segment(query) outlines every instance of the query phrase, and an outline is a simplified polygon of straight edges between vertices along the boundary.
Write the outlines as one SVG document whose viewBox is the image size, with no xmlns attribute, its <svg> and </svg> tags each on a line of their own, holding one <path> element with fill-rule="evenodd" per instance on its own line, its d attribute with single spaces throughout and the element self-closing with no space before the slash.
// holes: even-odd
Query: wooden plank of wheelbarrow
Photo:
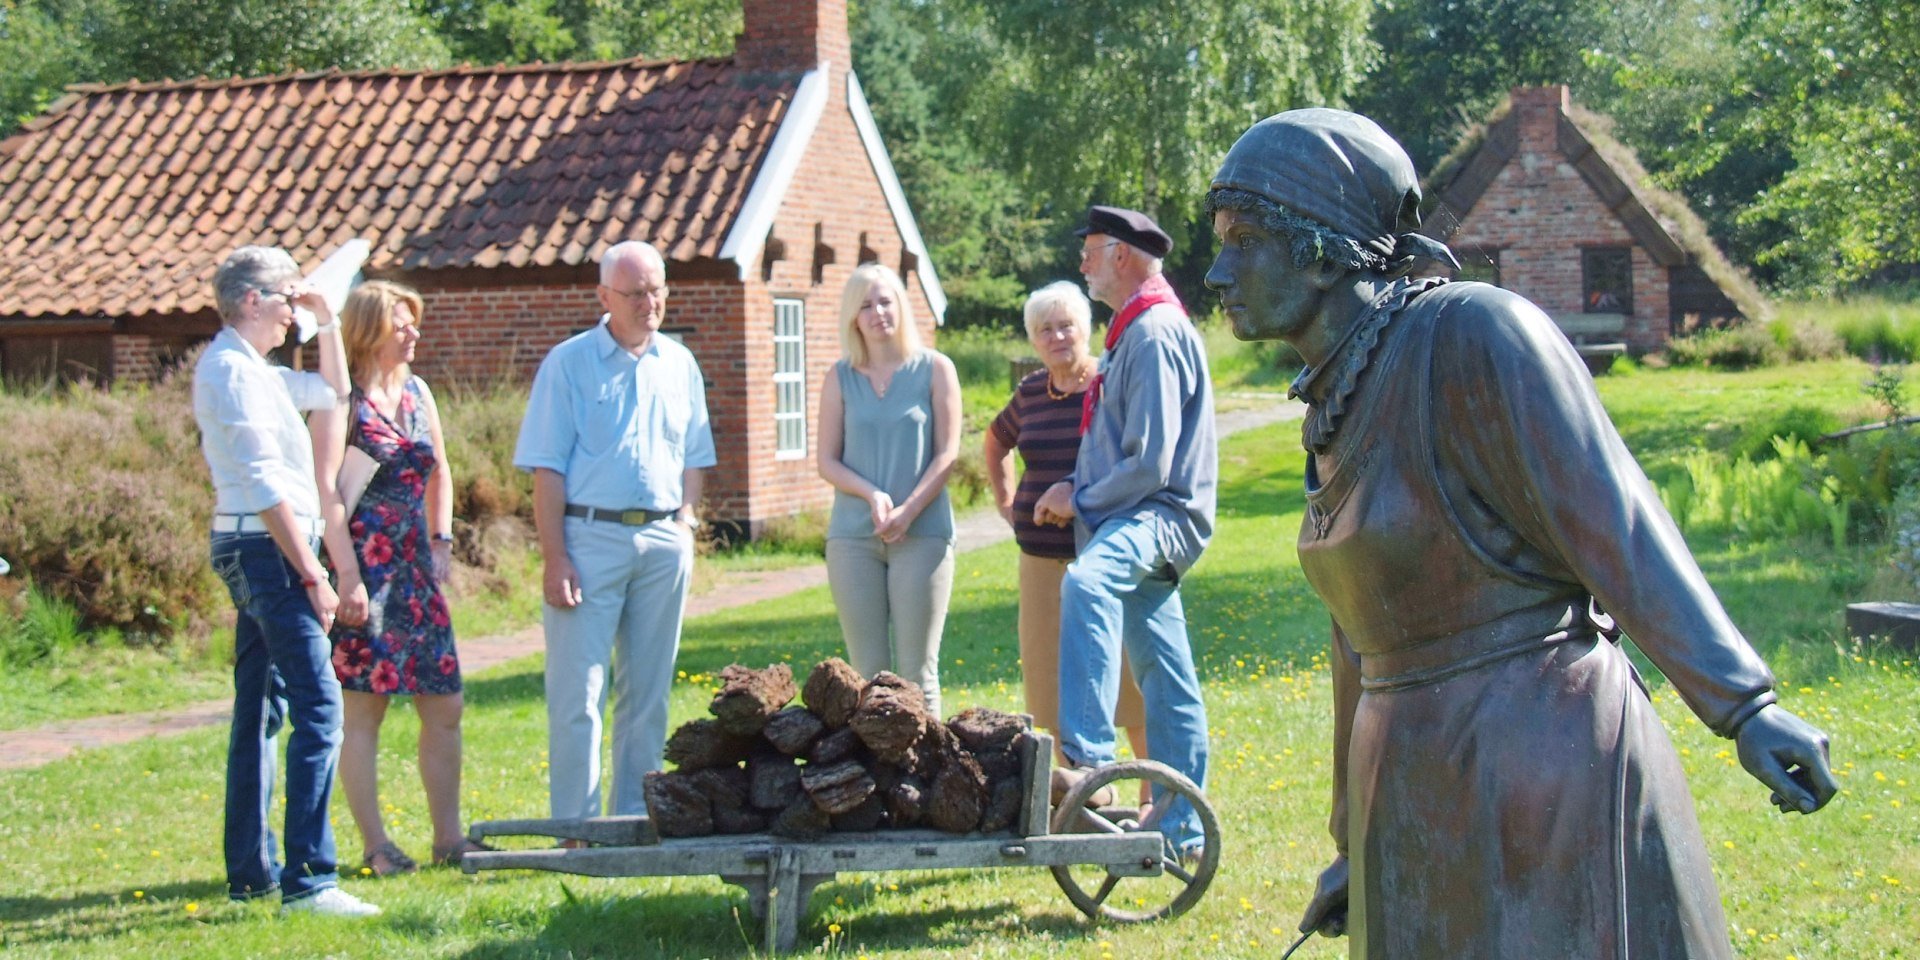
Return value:
<svg viewBox="0 0 1920 960">
<path fill-rule="evenodd" d="M 630 846 L 656 844 L 660 840 L 649 816 L 610 816 L 578 819 L 530 819 L 483 821 L 474 823 L 469 830 L 469 838 L 480 843 L 491 837 L 539 836 L 586 841 L 601 846 Z"/>
<path fill-rule="evenodd" d="M 1048 834 L 1051 816 L 1050 799 L 1052 762 L 1054 751 L 1054 739 L 1048 734 L 1033 734 L 1023 739 L 1021 746 L 1021 767 L 1027 789 L 1023 804 L 1017 832 L 1028 837 Z"/>
<path fill-rule="evenodd" d="M 761 872 L 777 850 L 792 851 L 801 874 L 812 874 L 913 869 L 982 868 L 1021 866 L 1103 865 L 1122 875 L 1149 876 L 1161 871 L 1162 835 L 1153 831 L 1119 834 L 1065 834 L 1023 838 L 1010 835 L 959 837 L 934 831 L 914 830 L 839 835 L 816 841 L 788 841 L 764 834 L 676 839 L 644 846 L 476 852 L 462 859 L 464 872 L 500 869 L 528 869 L 606 877 L 721 875 Z"/>
</svg>

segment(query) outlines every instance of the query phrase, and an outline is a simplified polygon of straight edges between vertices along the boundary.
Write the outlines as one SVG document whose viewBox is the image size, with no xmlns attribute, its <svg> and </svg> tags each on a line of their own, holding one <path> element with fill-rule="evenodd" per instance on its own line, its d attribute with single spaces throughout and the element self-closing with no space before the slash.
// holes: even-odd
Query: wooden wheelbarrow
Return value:
<svg viewBox="0 0 1920 960">
<path fill-rule="evenodd" d="M 1154 761 L 1128 761 L 1095 768 L 1064 796 L 1057 811 L 1050 806 L 1052 738 L 1033 734 L 1020 746 L 1024 797 L 1021 813 L 1011 828 L 990 833 L 955 834 L 921 828 L 828 834 L 808 841 L 762 833 L 688 838 L 661 838 L 648 817 L 484 821 L 473 824 L 468 837 L 478 842 L 501 837 L 547 837 L 587 842 L 584 848 L 485 851 L 465 855 L 463 871 L 530 869 L 603 877 L 717 876 L 748 891 L 751 914 L 761 925 L 764 949 L 771 953 L 793 951 L 812 890 L 838 873 L 946 868 L 1048 867 L 1072 904 L 1091 918 L 1120 922 L 1141 922 L 1180 915 L 1197 903 L 1215 876 L 1222 851 L 1218 817 L 1202 791 L 1184 776 Z M 1158 829 L 1157 814 L 1126 806 L 1089 806 L 1087 801 L 1111 784 L 1117 797 L 1137 796 L 1139 780 L 1154 784 L 1161 811 L 1177 796 L 1190 802 L 1197 813 L 1205 847 L 1185 857 L 1172 850 Z M 1113 903 L 1129 903 L 1140 909 L 1120 909 Z"/>
</svg>

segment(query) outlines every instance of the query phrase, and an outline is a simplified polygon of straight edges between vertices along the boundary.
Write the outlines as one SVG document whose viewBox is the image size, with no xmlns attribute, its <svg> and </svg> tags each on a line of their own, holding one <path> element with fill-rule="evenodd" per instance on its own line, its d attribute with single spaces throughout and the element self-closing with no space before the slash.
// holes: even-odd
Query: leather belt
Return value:
<svg viewBox="0 0 1920 960">
<path fill-rule="evenodd" d="M 270 532 L 265 522 L 256 514 L 217 514 L 212 517 L 211 532 L 218 533 L 266 534 Z M 295 516 L 294 530 L 309 537 L 319 537 L 323 535 L 324 521 L 319 518 Z"/>
<path fill-rule="evenodd" d="M 566 516 L 583 518 L 590 521 L 613 522 L 631 526 L 640 526 L 674 517 L 678 510 L 649 510 L 645 509 L 611 510 L 575 504 L 566 504 L 564 512 Z"/>
</svg>

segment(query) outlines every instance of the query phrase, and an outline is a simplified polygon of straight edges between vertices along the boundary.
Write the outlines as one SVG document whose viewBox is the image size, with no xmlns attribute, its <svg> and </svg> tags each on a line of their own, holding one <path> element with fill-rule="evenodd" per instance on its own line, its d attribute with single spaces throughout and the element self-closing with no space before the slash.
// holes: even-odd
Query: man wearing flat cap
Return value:
<svg viewBox="0 0 1920 960">
<path fill-rule="evenodd" d="M 1292 391 L 1306 401 L 1306 512 L 1297 546 L 1302 570 L 1330 610 L 1334 705 L 1333 863 L 1323 875 L 1300 929 L 1350 933 L 1352 957 L 1732 957 L 1725 920 L 1679 761 L 1620 642 L 1623 629 L 1714 732 L 1734 740 L 1744 767 L 1770 788 L 1780 809 L 1811 813 L 1834 795 L 1825 736 L 1776 704 L 1772 676 L 1716 600 L 1659 499 L 1612 426 L 1577 355 L 1549 317 L 1523 298 L 1490 285 L 1407 278 L 1420 257 L 1452 263 L 1444 245 L 1417 234 L 1420 194 L 1406 153 L 1372 121 L 1344 111 L 1308 108 L 1259 122 L 1232 147 L 1205 201 L 1222 249 L 1207 276 L 1241 340 L 1285 339 L 1308 363 Z"/>
<path fill-rule="evenodd" d="M 1074 767 L 1098 766 L 1115 760 L 1114 708 L 1118 699 L 1123 646 L 1143 694 L 1149 757 L 1167 764 L 1204 788 L 1208 761 L 1207 721 L 1177 585 L 1209 543 L 1215 515 L 1217 463 L 1213 407 L 1205 349 L 1160 267 L 1172 241 L 1149 217 L 1136 211 L 1095 205 L 1082 229 L 1081 269 L 1092 297 L 1115 309 L 1096 376 L 1086 392 L 1074 474 L 1045 492 L 1034 507 L 1037 522 L 1074 525 L 1078 550 L 1063 579 L 1061 600 L 1059 729 L 1063 754 Z M 1205 849 L 1194 809 L 1155 788 L 1160 830 L 1181 855 L 1218 857 L 1220 851 Z M 1076 776 L 1068 770 L 1057 784 L 1064 790 Z"/>
</svg>

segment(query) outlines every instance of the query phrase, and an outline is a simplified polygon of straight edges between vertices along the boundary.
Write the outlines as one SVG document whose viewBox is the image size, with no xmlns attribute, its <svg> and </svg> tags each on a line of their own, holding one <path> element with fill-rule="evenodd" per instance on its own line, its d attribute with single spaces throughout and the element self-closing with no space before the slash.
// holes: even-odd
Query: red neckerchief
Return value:
<svg viewBox="0 0 1920 960">
<path fill-rule="evenodd" d="M 1112 352 L 1132 321 L 1151 307 L 1162 304 L 1171 304 L 1177 308 L 1181 307 L 1175 291 L 1162 274 L 1155 274 L 1144 282 L 1131 298 L 1123 304 L 1111 323 L 1104 342 L 1105 351 Z M 1083 414 L 1079 429 L 1082 436 L 1089 428 L 1101 396 L 1104 373 L 1095 374 L 1086 390 L 1083 399 Z"/>
</svg>

